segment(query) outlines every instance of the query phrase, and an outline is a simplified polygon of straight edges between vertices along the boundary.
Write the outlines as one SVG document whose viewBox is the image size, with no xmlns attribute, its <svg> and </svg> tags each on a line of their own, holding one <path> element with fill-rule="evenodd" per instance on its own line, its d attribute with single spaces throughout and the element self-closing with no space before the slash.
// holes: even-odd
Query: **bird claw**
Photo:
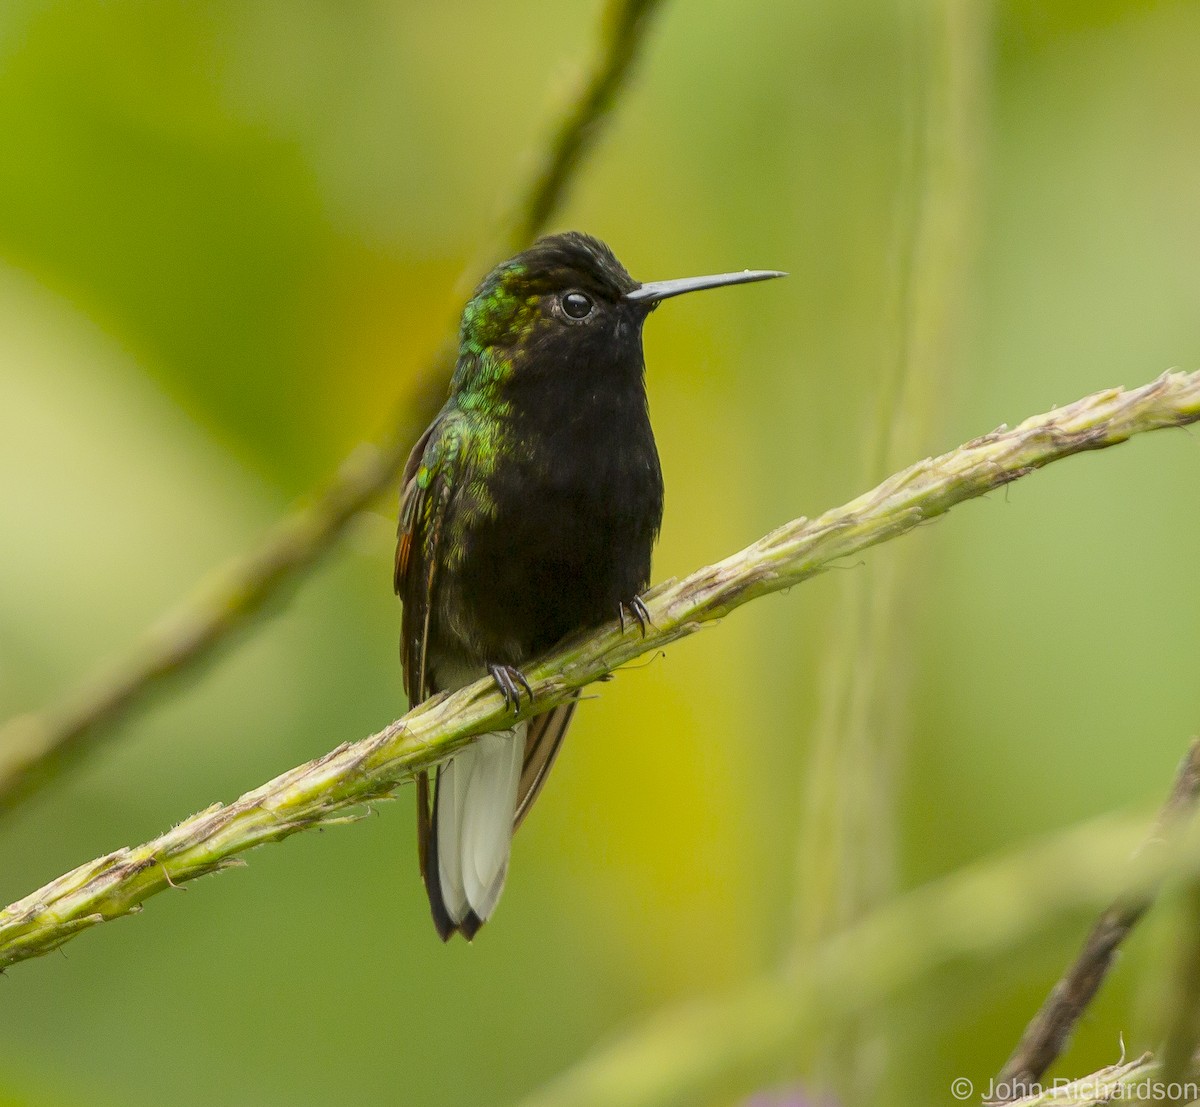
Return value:
<svg viewBox="0 0 1200 1107">
<path fill-rule="evenodd" d="M 627 608 L 639 627 L 642 639 L 647 636 L 647 628 L 654 625 L 650 617 L 648 610 L 640 597 L 635 595 L 629 602 L 619 602 L 618 609 L 619 617 L 622 634 L 626 629 L 626 622 L 625 613 Z"/>
<path fill-rule="evenodd" d="M 494 664 L 488 666 L 489 673 L 503 697 L 506 707 L 515 713 L 520 710 L 520 701 L 522 689 L 528 695 L 531 705 L 534 698 L 534 693 L 527 679 L 519 669 L 508 665 Z"/>
</svg>

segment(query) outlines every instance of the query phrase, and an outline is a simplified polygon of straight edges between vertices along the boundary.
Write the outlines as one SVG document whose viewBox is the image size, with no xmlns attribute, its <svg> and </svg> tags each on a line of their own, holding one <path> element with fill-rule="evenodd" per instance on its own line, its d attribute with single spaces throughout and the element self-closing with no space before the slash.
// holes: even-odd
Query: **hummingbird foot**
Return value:
<svg viewBox="0 0 1200 1107">
<path fill-rule="evenodd" d="M 630 601 L 618 603 L 618 610 L 622 634 L 626 629 L 626 609 L 628 609 L 633 619 L 638 625 L 642 639 L 647 636 L 647 627 L 653 627 L 653 623 L 646 607 L 641 598 L 635 595 Z"/>
<path fill-rule="evenodd" d="M 523 673 L 513 666 L 497 664 L 488 665 L 488 671 L 504 699 L 506 706 L 515 713 L 520 710 L 520 699 L 522 689 L 527 694 L 531 704 L 534 698 L 533 690 Z"/>
</svg>

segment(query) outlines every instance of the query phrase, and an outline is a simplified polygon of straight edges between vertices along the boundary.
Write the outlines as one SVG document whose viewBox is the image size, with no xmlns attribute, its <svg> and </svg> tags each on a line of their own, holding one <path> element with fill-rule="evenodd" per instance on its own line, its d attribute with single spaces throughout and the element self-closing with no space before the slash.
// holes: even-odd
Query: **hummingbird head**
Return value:
<svg viewBox="0 0 1200 1107">
<path fill-rule="evenodd" d="M 631 374 L 640 379 L 642 371 L 641 330 L 645 318 L 664 299 L 699 289 L 768 279 L 785 274 L 775 271 L 750 271 L 643 284 L 633 279 L 606 244 L 579 231 L 540 237 L 529 249 L 500 264 L 482 281 L 463 311 L 460 342 L 461 354 L 453 385 L 457 391 L 488 391 L 490 385 L 503 386 L 569 376 L 589 390 Z"/>
</svg>

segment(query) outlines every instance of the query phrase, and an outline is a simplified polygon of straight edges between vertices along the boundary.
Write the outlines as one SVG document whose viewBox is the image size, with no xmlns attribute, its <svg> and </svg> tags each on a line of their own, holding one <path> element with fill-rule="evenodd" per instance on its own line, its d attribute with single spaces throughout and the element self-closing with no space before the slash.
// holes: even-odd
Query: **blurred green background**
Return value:
<svg viewBox="0 0 1200 1107">
<path fill-rule="evenodd" d="M 596 31 L 595 4 L 248 0 L 187 4 L 126 0 L 3 0 L 0 20 L 0 714 L 49 703 L 269 525 L 359 442 L 378 436 L 458 310 L 455 278 L 486 238 Z M 811 746 L 850 569 L 755 605 L 618 680 L 580 712 L 551 786 L 519 837 L 502 909 L 473 947 L 436 940 L 416 871 L 411 788 L 351 829 L 303 835 L 249 857 L 250 868 L 194 884 L 0 979 L 0 1103 L 26 1104 L 339 1103 L 491 1104 L 515 1099 L 664 1003 L 713 993 L 774 965 L 791 944 Z M 638 78 L 556 225 L 598 233 L 643 280 L 762 265 L 790 270 L 788 282 L 678 301 L 647 326 L 648 386 L 669 496 L 655 578 L 679 574 L 729 553 L 780 522 L 845 501 L 864 487 L 883 379 L 899 342 L 896 287 L 914 203 L 914 110 L 933 77 L 926 6 L 885 0 L 727 3 L 677 0 L 656 24 Z M 1092 814 L 1153 806 L 1197 724 L 1200 443 L 1173 431 L 1058 466 L 867 556 L 873 568 L 905 559 L 894 637 L 906 661 L 887 842 L 903 887 Z M 1010 1 L 997 5 L 982 62 L 977 174 L 963 198 L 972 234 L 949 373 L 925 404 L 921 456 L 1094 390 L 1200 364 L 1200 3 Z M 390 502 L 357 520 L 349 537 L 266 624 L 0 826 L 0 899 L 7 903 L 93 855 L 136 842 L 402 713 Z M 941 974 L 873 1019 L 885 1050 L 870 1102 L 941 1102 L 952 1076 L 995 1071 L 1082 932 L 1083 919 L 998 961 Z M 1149 993 L 1166 935 L 1141 933 L 1082 1030 L 1066 1068 L 1080 1074 L 1154 1043 Z"/>
</svg>

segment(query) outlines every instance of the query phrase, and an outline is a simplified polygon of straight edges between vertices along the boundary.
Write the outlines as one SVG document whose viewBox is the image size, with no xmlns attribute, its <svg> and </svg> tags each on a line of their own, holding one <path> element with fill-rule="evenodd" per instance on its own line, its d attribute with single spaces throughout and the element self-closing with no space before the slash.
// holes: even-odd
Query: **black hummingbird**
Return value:
<svg viewBox="0 0 1200 1107">
<path fill-rule="evenodd" d="M 605 243 L 576 231 L 540 238 L 531 248 L 496 267 L 481 283 L 463 311 L 458 359 L 445 406 L 414 446 L 404 471 L 394 583 L 403 603 L 401 650 L 406 691 L 412 704 L 490 674 L 515 710 L 528 685 L 519 667 L 573 632 L 629 614 L 644 627 L 645 611 L 639 595 L 649 584 L 651 553 L 663 513 L 663 480 L 648 414 L 641 326 L 661 300 L 691 291 L 782 276 L 776 271 L 751 271 L 643 284 L 633 280 Z M 457 930 L 470 940 L 494 910 L 506 877 L 512 833 L 526 815 L 551 768 L 576 706 L 574 700 L 505 730 L 481 736 L 438 767 L 435 787 L 425 772 L 418 777 L 418 844 L 421 870 L 437 931 L 445 941 Z"/>
</svg>

